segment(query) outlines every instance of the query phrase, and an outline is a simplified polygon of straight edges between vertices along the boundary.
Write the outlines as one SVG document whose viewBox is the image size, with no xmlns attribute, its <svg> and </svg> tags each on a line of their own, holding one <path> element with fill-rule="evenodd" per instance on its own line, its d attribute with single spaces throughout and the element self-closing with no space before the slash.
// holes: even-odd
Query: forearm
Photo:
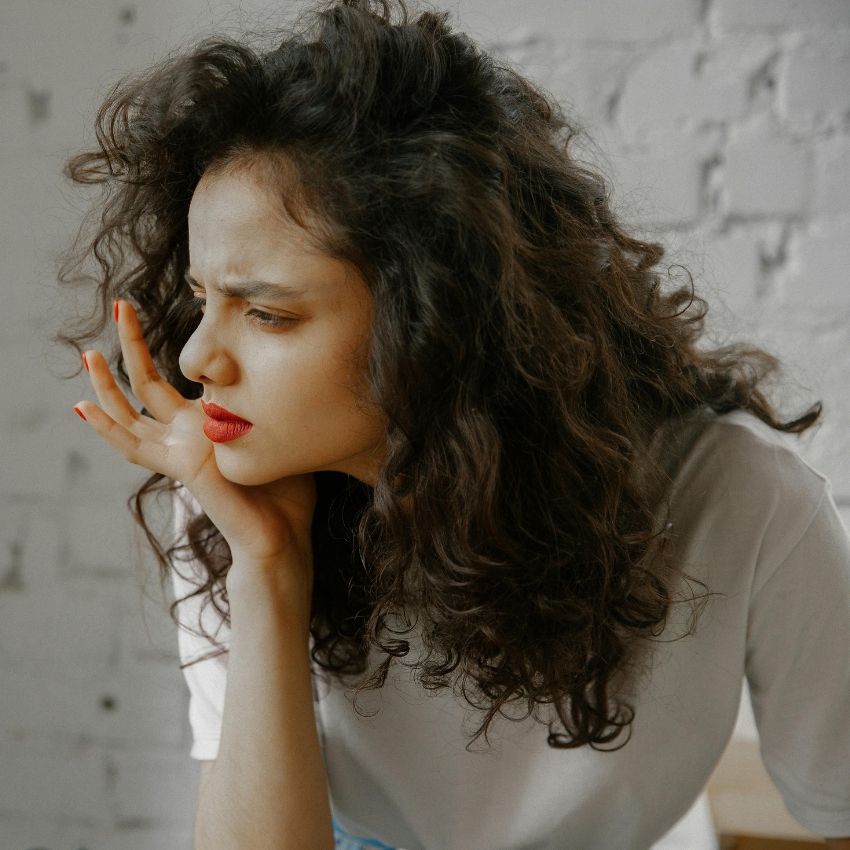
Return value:
<svg viewBox="0 0 850 850">
<path fill-rule="evenodd" d="M 228 674 L 219 754 L 199 795 L 195 823 L 195 850 L 332 850 L 334 843 L 327 784 L 314 717 L 306 624 L 289 595 L 262 582 L 240 582 L 237 593 L 227 583 L 231 614 L 231 633 Z"/>
</svg>

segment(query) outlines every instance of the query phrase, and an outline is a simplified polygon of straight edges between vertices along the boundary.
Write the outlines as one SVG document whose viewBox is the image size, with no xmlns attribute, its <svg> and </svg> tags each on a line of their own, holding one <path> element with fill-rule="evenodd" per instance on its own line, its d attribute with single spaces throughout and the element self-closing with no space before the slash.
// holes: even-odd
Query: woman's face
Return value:
<svg viewBox="0 0 850 850">
<path fill-rule="evenodd" d="M 190 287 L 205 304 L 202 321 L 180 354 L 180 369 L 188 379 L 204 384 L 203 399 L 253 424 L 251 429 L 234 439 L 213 443 L 218 466 L 225 477 L 238 484 L 257 485 L 300 473 L 323 470 L 344 471 L 372 484 L 380 461 L 385 423 L 383 415 L 360 397 L 371 314 L 371 296 L 361 276 L 351 266 L 314 249 L 305 233 L 257 182 L 258 169 L 244 168 L 205 173 L 194 194 L 189 211 Z"/>
</svg>

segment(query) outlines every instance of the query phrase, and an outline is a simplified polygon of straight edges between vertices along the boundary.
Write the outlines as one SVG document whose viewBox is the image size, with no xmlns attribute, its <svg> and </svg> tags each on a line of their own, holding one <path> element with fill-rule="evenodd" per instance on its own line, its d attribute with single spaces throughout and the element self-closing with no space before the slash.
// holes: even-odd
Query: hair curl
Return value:
<svg viewBox="0 0 850 850">
<path fill-rule="evenodd" d="M 97 114 L 97 148 L 71 158 L 66 171 L 75 182 L 100 186 L 102 194 L 59 276 L 64 283 L 97 283 L 99 312 L 61 337 L 76 347 L 101 335 L 114 297 L 134 302 L 159 369 L 188 399 L 202 393 L 180 373 L 177 356 L 201 318 L 184 282 L 188 259 L 187 211 L 204 170 L 248 157 L 280 162 L 295 176 L 298 195 L 321 223 L 326 251 L 358 265 L 371 289 L 375 305 L 367 379 L 388 421 L 386 461 L 373 488 L 337 473 L 317 473 L 318 501 L 313 529 L 316 568 L 311 627 L 314 660 L 337 676 L 367 673 L 372 649 L 384 656 L 359 688 L 380 688 L 392 661 L 411 646 L 389 619 L 414 609 L 423 624 L 419 679 L 428 689 L 455 685 L 484 715 L 473 741 L 512 706 L 554 706 L 562 728 L 547 737 L 554 748 L 611 745 L 631 723 L 634 712 L 613 682 L 628 666 L 641 640 L 662 633 L 675 600 L 674 580 L 684 575 L 663 556 L 672 531 L 659 517 L 650 446 L 660 426 L 702 410 L 747 410 L 777 430 L 801 433 L 819 418 L 819 404 L 794 421 L 781 421 L 759 384 L 778 364 L 759 349 L 740 345 L 700 351 L 706 307 L 691 286 L 662 286 L 662 247 L 631 236 L 614 217 L 604 181 L 572 155 L 572 125 L 549 96 L 450 28 L 447 13 L 426 11 L 413 18 L 401 0 L 343 0 L 322 8 L 268 51 L 225 38 L 204 41 L 115 86 Z M 189 548 L 207 571 L 201 593 L 229 620 L 224 580 L 231 560 L 227 544 L 203 514 L 188 523 Z M 159 559 L 163 581 L 180 554 L 151 533 L 143 510 L 147 498 L 175 483 L 153 474 L 130 502 Z M 120 351 L 113 362 L 127 383 Z"/>
</svg>

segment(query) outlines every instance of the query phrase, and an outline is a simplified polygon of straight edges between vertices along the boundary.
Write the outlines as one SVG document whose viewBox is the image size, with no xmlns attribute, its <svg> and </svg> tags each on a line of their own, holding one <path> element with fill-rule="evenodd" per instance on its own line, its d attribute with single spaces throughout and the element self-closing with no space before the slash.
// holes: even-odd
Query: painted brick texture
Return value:
<svg viewBox="0 0 850 850">
<path fill-rule="evenodd" d="M 257 21 L 276 3 L 192 0 L 4 0 L 0 5 L 0 372 L 0 790 L 0 846 L 5 850 L 188 850 L 198 768 L 188 757 L 187 693 L 176 660 L 176 637 L 153 580 L 143 596 L 138 579 L 155 569 L 132 533 L 125 500 L 144 475 L 119 459 L 79 423 L 70 405 L 90 394 L 83 377 L 59 380 L 77 365 L 45 342 L 58 320 L 52 258 L 77 221 L 60 173 L 63 158 L 84 143 L 98 96 L 124 71 L 146 63 L 216 19 Z M 807 459 L 831 477 L 838 503 L 850 508 L 850 278 L 850 5 L 844 0 L 532 0 L 460 0 L 460 17 L 469 32 L 534 78 L 562 102 L 593 141 L 581 149 L 609 177 L 620 216 L 670 248 L 669 259 L 689 266 L 708 300 L 719 337 L 753 339 L 785 359 L 791 382 L 783 397 L 791 413 L 817 397 L 826 403 L 825 424 L 800 445 Z"/>
</svg>

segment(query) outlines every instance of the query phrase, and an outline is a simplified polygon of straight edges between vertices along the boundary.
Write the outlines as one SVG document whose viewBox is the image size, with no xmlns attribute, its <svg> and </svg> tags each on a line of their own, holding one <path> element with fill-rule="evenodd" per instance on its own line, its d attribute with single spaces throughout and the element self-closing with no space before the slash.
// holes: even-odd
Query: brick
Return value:
<svg viewBox="0 0 850 850">
<path fill-rule="evenodd" d="M 30 818 L 16 817 L 12 820 L 0 819 L 0 847 L 16 850 L 36 850 L 40 848 L 47 850 L 58 850 L 68 843 L 63 841 L 62 828 L 55 822 L 46 821 L 44 817 Z"/>
<path fill-rule="evenodd" d="M 717 52 L 710 58 L 700 59 L 701 45 L 696 42 L 677 42 L 656 48 L 628 72 L 617 111 L 617 121 L 627 134 L 638 134 L 660 127 L 691 128 L 707 122 L 718 122 L 735 120 L 744 114 L 747 105 L 748 85 L 746 70 L 765 61 L 767 51 L 763 43 L 748 40 L 745 45 L 737 44 L 736 48 Z M 749 63 L 741 61 L 749 56 Z"/>
<path fill-rule="evenodd" d="M 10 497 L 0 501 L 0 592 L 20 592 L 37 588 L 53 590 L 59 577 L 60 538 L 57 520 L 47 509 L 31 501 L 17 501 Z"/>
<path fill-rule="evenodd" d="M 549 66 L 550 71 L 545 78 L 545 86 L 565 108 L 568 118 L 595 137 L 601 127 L 608 125 L 612 100 L 635 57 L 635 47 L 621 44 L 598 44 L 576 43 L 570 45 L 563 55 L 555 54 Z M 541 76 L 539 68 L 530 63 L 521 65 L 536 79 Z"/>
<path fill-rule="evenodd" d="M 0 416 L 0 429 L 4 434 L 13 433 L 21 437 L 38 439 L 42 442 L 40 454 L 58 457 L 60 445 L 51 431 L 51 425 L 58 412 L 57 396 L 61 389 L 45 361 L 44 352 L 48 347 L 51 330 L 44 321 L 37 320 L 37 314 L 46 312 L 43 282 L 21 277 L 19 285 L 41 290 L 38 298 L 33 298 L 32 304 L 24 308 L 28 314 L 26 320 L 21 319 L 18 327 L 9 329 L 0 320 L 0 360 L 5 361 L 0 369 L 0 384 L 3 388 L 4 404 Z M 33 493 L 57 493 L 62 480 L 62 472 L 58 470 L 45 481 L 32 480 L 19 489 Z M 0 490 L 7 492 L 15 489 L 8 484 L 5 465 L 0 480 Z M 4 447 L 3 451 L 14 461 L 14 452 Z M 5 297 L 12 299 L 17 296 L 9 292 Z M 40 297 L 41 305 L 36 304 Z"/>
<path fill-rule="evenodd" d="M 781 95 L 780 99 L 783 115 L 794 125 L 829 124 L 840 128 L 850 107 L 850 32 L 821 36 L 817 41 L 804 43 L 789 54 L 781 79 Z M 845 6 L 850 12 L 850 3 Z"/>
<path fill-rule="evenodd" d="M 816 167 L 813 209 L 816 214 L 826 216 L 838 216 L 850 214 L 850 138 L 843 136 L 828 140 L 816 149 L 815 163 Z"/>
<path fill-rule="evenodd" d="M 43 508 L 33 512 L 29 519 L 22 557 L 22 574 L 25 588 L 40 591 L 55 587 L 59 576 L 59 566 L 62 555 L 60 527 L 55 512 Z"/>
<path fill-rule="evenodd" d="M 715 237 L 709 242 L 706 251 L 706 277 L 708 288 L 718 296 L 723 305 L 735 311 L 754 303 L 759 295 L 762 277 L 761 260 L 762 249 L 759 235 L 751 231 L 740 231 Z"/>
<path fill-rule="evenodd" d="M 129 745 L 152 745 L 178 748 L 182 746 L 184 717 L 188 714 L 188 691 L 182 673 L 176 664 L 173 668 L 141 666 L 126 664 L 119 673 L 102 681 L 96 699 L 98 708 L 96 736 L 99 741 Z M 104 700 L 110 700 L 114 707 L 110 710 L 104 707 Z"/>
<path fill-rule="evenodd" d="M 23 501 L 7 498 L 0 501 L 0 591 L 6 592 L 22 590 L 24 585 L 23 566 L 23 558 L 29 533 L 29 525 L 33 510 L 33 505 Z"/>
<path fill-rule="evenodd" d="M 56 435 L 51 427 L 51 417 L 57 394 L 56 383 L 44 369 L 34 350 L 35 344 L 13 344 L 15 334 L 5 332 L 5 323 L 0 320 L 0 330 L 4 343 L 0 355 L 0 379 L 4 392 L 4 408 L 0 416 L 0 432 L 3 436 L 0 458 L 3 473 L 0 477 L 0 494 L 14 494 L 18 496 L 51 496 L 60 494 L 64 482 L 61 437 Z"/>
<path fill-rule="evenodd" d="M 117 752 L 111 756 L 114 773 L 114 785 L 111 796 L 117 823 L 136 823 L 141 824 L 178 826 L 190 823 L 196 802 L 199 765 L 186 755 L 176 755 L 136 752 Z"/>
<path fill-rule="evenodd" d="M 95 575 L 128 577 L 132 573 L 133 563 L 139 559 L 132 551 L 134 544 L 133 521 L 123 499 L 106 502 L 79 502 L 68 506 L 66 513 L 68 519 L 66 527 L 69 567 L 74 572 Z"/>
<path fill-rule="evenodd" d="M 610 158 L 613 171 L 613 196 L 615 205 L 621 212 L 624 219 L 651 226 L 678 225 L 695 219 L 700 212 L 701 194 L 702 164 L 700 156 L 694 145 L 667 142 L 639 147 L 628 148 L 621 154 Z"/>
<path fill-rule="evenodd" d="M 66 818 L 79 823 L 104 824 L 111 818 L 105 795 L 106 777 L 106 764 L 102 750 L 85 742 L 75 745 L 61 745 L 48 739 L 40 741 L 18 741 L 0 747 L 0 815 L 51 818 Z"/>
<path fill-rule="evenodd" d="M 45 496 L 58 495 L 61 491 L 63 467 L 63 454 L 60 446 L 45 439 L 46 429 L 40 428 L 32 433 L 28 433 L 22 429 L 8 430 L 3 434 L 3 444 L 2 459 L 3 473 L 0 479 L 0 492 L 5 494 Z"/>
<path fill-rule="evenodd" d="M 183 720 L 188 711 L 188 697 L 184 679 L 178 668 L 144 668 L 128 665 L 118 673 L 93 677 L 75 677 L 71 671 L 63 673 L 33 665 L 28 669 L 3 670 L 3 687 L 0 691 L 0 731 L 13 736 L 46 734 L 59 735 L 68 740 L 83 736 L 92 741 L 106 745 L 181 746 L 183 742 Z"/>
<path fill-rule="evenodd" d="M 4 433 L 12 432 L 39 437 L 44 441 L 42 452 L 48 451 L 58 442 L 62 441 L 61 434 L 38 431 L 48 428 L 61 405 L 67 384 L 58 382 L 45 366 L 40 348 L 33 340 L 20 344 L 11 342 L 17 329 L 6 327 L 4 318 L 0 316 L 0 380 L 4 393 L 4 405 L 0 415 L 0 426 Z M 27 278 L 28 272 L 23 271 L 26 266 L 15 244 L 4 241 L 0 236 L 0 250 L 6 250 L 14 259 L 15 264 L 11 269 L 4 263 L 0 269 L 0 284 L 9 286 L 8 298 L 20 298 L 20 284 L 14 286 L 11 281 L 16 274 L 20 275 L 19 280 Z M 0 477 L 0 483 L 7 490 L 5 468 L 4 475 Z M 67 411 L 79 398 L 74 397 Z"/>
<path fill-rule="evenodd" d="M 116 660 L 118 641 L 117 610 L 104 594 L 92 595 L 71 592 L 66 584 L 65 588 L 56 588 L 53 594 L 39 593 L 0 596 L 0 664 L 21 669 L 36 664 L 55 670 L 71 670 L 88 675 L 102 671 Z"/>
<path fill-rule="evenodd" d="M 845 0 L 714 0 L 711 10 L 711 21 L 714 27 L 720 30 L 749 29 L 763 30 L 784 29 L 829 29 L 839 27 L 850 27 L 850 7 Z"/>
<path fill-rule="evenodd" d="M 830 311 L 847 308 L 850 304 L 850 282 L 847 271 L 850 266 L 850 220 L 846 219 L 836 222 L 818 222 L 794 243 L 794 259 L 792 270 L 784 282 L 784 295 L 787 302 Z"/>
<path fill-rule="evenodd" d="M 40 665 L 35 664 L 19 669 L 5 669 L 2 674 L 3 686 L 0 690 L 0 731 L 11 736 L 47 734 L 75 737 L 92 733 L 97 725 L 99 690 L 96 683 L 87 678 L 76 678 L 71 671 L 63 675 L 54 670 L 46 670 Z"/>
<path fill-rule="evenodd" d="M 177 650 L 177 628 L 167 612 L 168 601 L 160 599 L 158 581 L 149 581 L 152 599 L 146 596 L 136 605 L 129 606 L 122 619 L 122 659 L 132 661 L 158 663 L 168 667 L 175 667 L 178 661 Z"/>
<path fill-rule="evenodd" d="M 0 233 L 0 249 L 4 260 L 0 274 L 0 295 L 4 300 L 4 309 L 0 321 L 4 346 L 20 346 L 28 350 L 20 353 L 31 362 L 37 350 L 26 337 L 26 332 L 34 330 L 27 311 L 34 303 L 34 291 L 42 282 L 36 270 L 39 228 L 30 224 L 41 212 L 42 205 L 37 200 L 39 193 L 35 175 L 25 157 L 22 161 L 4 162 L 0 158 L 0 203 L 8 210 L 2 219 L 3 227 Z M 8 417 L 13 409 L 6 409 L 5 413 Z"/>
<path fill-rule="evenodd" d="M 0 112 L 5 118 L 0 124 L 0 164 L 4 166 L 0 186 L 6 187 L 8 180 L 19 178 L 17 174 L 9 173 L 14 162 L 19 161 L 22 156 L 26 156 L 28 136 L 28 124 L 29 120 L 25 87 L 19 84 L 0 87 Z"/>
<path fill-rule="evenodd" d="M 148 470 L 128 462 L 77 416 L 71 407 L 79 400 L 87 395 L 82 393 L 74 393 L 62 412 L 63 422 L 52 421 L 49 426 L 50 432 L 61 436 L 61 446 L 63 453 L 63 476 L 75 498 L 91 500 L 109 498 L 115 506 L 116 512 L 121 508 L 130 516 L 126 503 L 130 496 L 150 474 Z M 69 472 L 74 481 L 68 481 Z"/>
<path fill-rule="evenodd" d="M 37 83 L 71 78 L 96 80 L 98 75 L 116 66 L 117 43 L 112 38 L 115 17 L 114 5 L 103 0 L 77 0 L 73 5 L 57 0 L 3 0 L 4 25 L 0 30 L 0 52 L 14 77 L 33 80 Z"/>
<path fill-rule="evenodd" d="M 505 23 L 515 27 L 520 22 L 525 33 L 556 35 L 564 41 L 632 42 L 667 38 L 687 34 L 698 24 L 700 15 L 699 3 L 694 0 L 644 0 L 640 4 L 622 0 L 605 3 L 565 3 L 561 0 L 540 0 L 532 4 L 526 4 L 519 14 L 515 0 L 475 0 L 465 4 L 461 16 L 461 22 L 469 33 L 486 42 L 497 41 L 504 38 Z"/>
<path fill-rule="evenodd" d="M 812 168 L 810 151 L 803 146 L 761 135 L 746 135 L 731 142 L 724 152 L 724 184 L 727 214 L 736 217 L 799 217 L 804 213 L 808 199 Z"/>
<path fill-rule="evenodd" d="M 24 144 L 24 150 L 18 150 L 17 146 L 0 148 L 0 199 L 7 213 L 3 216 L 2 243 L 5 260 L 0 281 L 4 293 L 14 291 L 16 295 L 17 308 L 33 305 L 44 309 L 44 290 L 38 291 L 34 284 L 52 284 L 53 270 L 49 257 L 45 255 L 44 236 L 54 228 L 50 209 L 57 203 L 51 196 L 57 181 L 59 163 L 38 155 L 32 148 L 33 135 L 26 124 L 16 144 Z M 3 325 L 9 330 L 15 330 L 4 310 Z M 29 284 L 25 290 L 20 288 L 23 283 Z"/>
</svg>

